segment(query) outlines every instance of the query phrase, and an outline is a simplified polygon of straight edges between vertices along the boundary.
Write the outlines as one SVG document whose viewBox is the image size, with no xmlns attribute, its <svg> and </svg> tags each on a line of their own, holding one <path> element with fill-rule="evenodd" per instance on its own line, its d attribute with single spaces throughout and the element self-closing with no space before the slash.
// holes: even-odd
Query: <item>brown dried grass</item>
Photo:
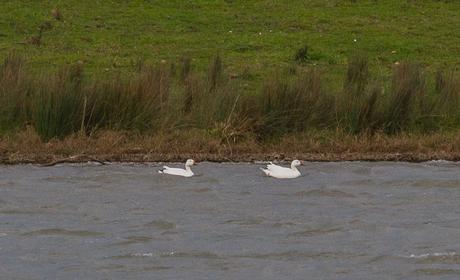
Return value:
<svg viewBox="0 0 460 280">
<path fill-rule="evenodd" d="M 352 160 L 382 161 L 389 160 L 408 161 L 443 160 L 460 160 L 460 133 L 438 133 L 426 135 L 404 134 L 390 136 L 382 133 L 377 133 L 371 136 L 367 135 L 354 136 L 339 132 L 333 133 L 291 134 L 283 137 L 278 143 L 266 144 L 261 144 L 249 139 L 236 143 L 227 143 L 203 130 L 193 129 L 166 134 L 145 135 L 116 131 L 100 131 L 91 136 L 77 133 L 60 140 L 43 141 L 31 127 L 14 135 L 3 137 L 0 141 L 0 161 L 5 164 L 28 163 L 47 163 L 72 157 L 77 161 L 83 161 L 89 158 L 105 161 L 123 161 L 136 162 L 159 161 L 182 161 L 188 158 L 193 158 L 199 161 L 226 161 L 285 160 L 296 158 L 309 161 L 329 161 Z"/>
</svg>

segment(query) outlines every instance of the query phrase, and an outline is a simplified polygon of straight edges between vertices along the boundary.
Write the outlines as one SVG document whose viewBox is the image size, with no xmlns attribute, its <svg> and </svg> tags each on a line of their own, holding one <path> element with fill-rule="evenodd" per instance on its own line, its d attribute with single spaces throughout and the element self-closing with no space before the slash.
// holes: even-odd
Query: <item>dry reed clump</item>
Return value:
<svg viewBox="0 0 460 280">
<path fill-rule="evenodd" d="M 180 112 L 182 116 L 176 116 L 176 126 L 181 127 L 191 127 L 204 129 L 212 133 L 222 134 L 223 138 L 231 137 L 235 140 L 238 134 L 245 130 L 244 124 L 246 123 L 240 109 L 240 95 L 235 87 L 228 78 L 224 77 L 222 62 L 220 57 L 216 56 L 210 64 L 207 76 L 202 76 L 196 73 L 188 73 L 188 76 L 182 81 L 183 89 L 179 104 L 182 104 Z M 187 68 L 191 66 L 186 65 L 181 68 Z M 184 62 L 188 64 L 188 60 Z"/>
</svg>

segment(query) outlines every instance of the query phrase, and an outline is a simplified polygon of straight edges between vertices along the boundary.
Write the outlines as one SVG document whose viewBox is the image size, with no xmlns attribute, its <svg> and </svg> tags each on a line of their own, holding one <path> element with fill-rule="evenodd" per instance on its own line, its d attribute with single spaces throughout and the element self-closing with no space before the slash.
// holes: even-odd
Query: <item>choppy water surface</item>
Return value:
<svg viewBox="0 0 460 280">
<path fill-rule="evenodd" d="M 65 165 L 46 168 L 32 165 L 0 167 L 0 273 L 3 279 L 354 279 L 460 279 L 460 164 L 447 162 L 407 163 L 343 163 L 308 163 L 302 167 L 303 177 L 291 180 L 278 180 L 265 177 L 255 164 L 224 164 L 202 163 L 194 171 L 203 175 L 192 178 L 170 177 L 156 173 L 159 164 Z"/>
</svg>

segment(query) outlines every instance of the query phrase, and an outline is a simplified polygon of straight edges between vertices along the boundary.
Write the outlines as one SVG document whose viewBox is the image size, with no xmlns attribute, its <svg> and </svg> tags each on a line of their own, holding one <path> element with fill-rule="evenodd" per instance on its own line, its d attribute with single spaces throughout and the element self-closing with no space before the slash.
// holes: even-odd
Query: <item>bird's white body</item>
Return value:
<svg viewBox="0 0 460 280">
<path fill-rule="evenodd" d="M 294 178 L 301 176 L 301 172 L 296 167 L 301 165 L 301 162 L 297 160 L 293 160 L 290 168 L 284 167 L 274 164 L 270 162 L 267 166 L 266 169 L 261 168 L 262 171 L 268 176 L 281 179 Z"/>
<path fill-rule="evenodd" d="M 194 174 L 191 169 L 190 166 L 194 165 L 195 163 L 192 159 L 188 159 L 185 165 L 185 169 L 177 168 L 172 168 L 164 165 L 162 170 L 159 170 L 159 173 L 164 174 L 174 175 L 179 176 L 186 177 L 190 177 L 194 176 Z"/>
</svg>

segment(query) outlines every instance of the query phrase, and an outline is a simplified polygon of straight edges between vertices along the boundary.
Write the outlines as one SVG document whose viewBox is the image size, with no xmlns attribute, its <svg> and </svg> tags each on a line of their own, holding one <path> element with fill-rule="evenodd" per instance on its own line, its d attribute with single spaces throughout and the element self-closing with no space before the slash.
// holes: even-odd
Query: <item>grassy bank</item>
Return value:
<svg viewBox="0 0 460 280">
<path fill-rule="evenodd" d="M 331 161 L 354 160 L 379 161 L 406 161 L 451 160 L 456 161 L 460 160 L 460 135 L 456 133 L 436 133 L 424 136 L 409 134 L 391 135 L 377 134 L 367 137 L 357 137 L 340 133 L 306 134 L 286 135 L 279 142 L 262 144 L 252 140 L 248 140 L 230 145 L 200 130 L 188 130 L 170 134 L 142 135 L 129 132 L 101 131 L 90 137 L 79 134 L 75 134 L 60 140 L 55 139 L 45 143 L 31 128 L 11 136 L 3 137 L 0 141 L 0 162 L 8 164 L 27 163 L 40 163 L 45 164 L 62 162 L 111 161 L 145 162 L 150 161 L 185 161 L 188 157 L 200 161 L 243 161 L 278 160 L 291 160 L 295 158 L 310 161 Z"/>
<path fill-rule="evenodd" d="M 34 139 L 37 150 L 29 153 L 40 162 L 41 147 L 55 147 L 80 139 L 82 147 L 72 146 L 67 153 L 51 149 L 49 157 L 80 154 L 79 149 L 100 157 L 99 151 L 84 147 L 108 134 L 122 135 L 127 148 L 117 153 L 137 156 L 128 148 L 137 143 L 147 147 L 139 150 L 155 159 L 182 159 L 181 154 L 200 154 L 207 159 L 249 159 L 251 154 L 264 158 L 266 154 L 281 153 L 314 159 L 387 159 L 417 160 L 435 158 L 456 159 L 460 125 L 460 77 L 457 70 L 460 41 L 460 4 L 455 1 L 343 1 L 297 0 L 284 3 L 269 1 L 111 1 L 22 1 L 4 1 L 0 7 L 0 59 L 0 133 L 4 162 L 21 162 L 10 157 L 29 149 L 15 144 L 25 134 Z M 183 138 L 193 142 L 197 148 L 174 139 Z M 398 158 L 405 150 L 406 156 Z"/>
<path fill-rule="evenodd" d="M 366 56 L 354 56 L 349 59 L 341 88 L 330 88 L 326 84 L 328 73 L 312 67 L 304 66 L 278 71 L 264 80 L 256 91 L 248 92 L 243 83 L 226 72 L 221 56 L 214 57 L 206 71 L 195 70 L 190 59 L 184 58 L 177 63 L 152 65 L 140 63 L 132 73 L 115 75 L 95 73 L 87 75 L 80 64 L 64 67 L 51 74 L 41 75 L 28 71 L 21 56 L 9 55 L 2 64 L 0 71 L 0 130 L 3 139 L 2 152 L 5 156 L 4 162 L 28 161 L 27 156 L 22 160 L 10 159 L 15 150 L 38 161 L 58 155 L 80 154 L 81 149 L 94 156 L 102 155 L 103 147 L 90 148 L 94 141 L 110 141 L 99 135 L 103 131 L 112 131 L 116 139 L 122 137 L 125 148 L 112 147 L 109 159 L 140 160 L 140 154 L 146 154 L 148 160 L 182 159 L 183 155 L 193 155 L 207 159 L 226 159 L 238 160 L 277 154 L 315 159 L 396 159 L 417 160 L 437 158 L 458 159 L 458 132 L 460 128 L 460 82 L 454 71 L 439 71 L 433 75 L 419 64 L 404 62 L 393 66 L 391 74 L 385 77 L 375 76 Z M 25 130 L 36 143 L 23 146 L 14 144 Z M 81 142 L 82 146 L 71 144 L 66 153 L 54 148 L 74 141 Z M 137 142 L 140 146 L 138 152 L 130 152 Z M 28 146 L 38 149 L 27 153 Z"/>
</svg>

